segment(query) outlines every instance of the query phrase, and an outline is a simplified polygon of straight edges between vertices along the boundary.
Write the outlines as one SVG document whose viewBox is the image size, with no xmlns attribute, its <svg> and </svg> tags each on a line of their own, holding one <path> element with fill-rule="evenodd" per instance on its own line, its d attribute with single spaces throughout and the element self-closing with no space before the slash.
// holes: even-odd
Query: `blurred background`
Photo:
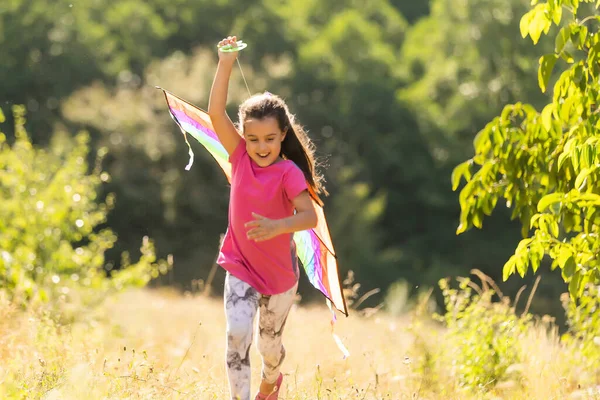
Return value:
<svg viewBox="0 0 600 400">
<path fill-rule="evenodd" d="M 90 163 L 101 148 L 107 150 L 100 167 L 108 174 L 100 188 L 99 201 L 114 193 L 114 205 L 102 227 L 109 227 L 119 238 L 105 257 L 106 271 L 120 269 L 124 250 L 136 258 L 144 235 L 154 240 L 158 258 L 173 254 L 174 268 L 152 284 L 189 290 L 209 277 L 227 221 L 228 185 L 217 164 L 196 142 L 191 142 L 197 158 L 190 172 L 184 169 L 188 161 L 187 144 L 169 116 L 158 85 L 205 109 L 217 61 L 216 42 L 234 33 L 250 45 L 238 58 L 252 92 L 268 91 L 282 95 L 316 144 L 327 185 L 326 210 L 343 280 L 351 270 L 362 291 L 382 289 L 364 304 L 375 304 L 437 286 L 438 279 L 449 276 L 466 276 L 476 267 L 501 283 L 502 269 L 521 237 L 518 224 L 510 222 L 510 211 L 501 203 L 482 229 L 455 236 L 459 213 L 458 193 L 452 191 L 450 177 L 453 167 L 473 155 L 472 139 L 508 102 L 523 101 L 538 107 L 549 102 L 537 87 L 537 58 L 554 48 L 546 37 L 536 47 L 519 35 L 519 19 L 529 8 L 529 0 L 219 0 L 2 0 L 0 7 L 0 107 L 8 119 L 0 127 L 10 143 L 15 140 L 13 105 L 26 106 L 26 129 L 35 147 L 48 148 L 54 140 L 75 141 L 78 131 L 89 131 Z M 559 294 L 566 290 L 563 280 L 543 267 L 537 272 L 543 276 L 531 311 L 562 316 Z M 248 94 L 238 69 L 233 75 L 229 112 L 235 120 L 237 106 Z M 514 295 L 522 285 L 533 281 L 531 274 L 524 281 L 515 276 L 500 285 L 505 294 Z M 300 291 L 305 302 L 321 296 L 303 279 Z M 213 282 L 215 295 L 220 296 L 224 271 L 218 269 Z"/>
</svg>

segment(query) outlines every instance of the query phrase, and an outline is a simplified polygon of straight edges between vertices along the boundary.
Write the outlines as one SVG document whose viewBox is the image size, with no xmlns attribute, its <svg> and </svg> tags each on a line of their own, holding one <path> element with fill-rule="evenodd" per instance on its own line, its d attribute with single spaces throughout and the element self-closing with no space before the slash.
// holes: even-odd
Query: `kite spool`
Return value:
<svg viewBox="0 0 600 400">
<path fill-rule="evenodd" d="M 242 50 L 247 47 L 247 43 L 245 43 L 241 40 L 238 40 L 235 44 L 235 46 L 231 44 L 229 44 L 222 46 L 218 46 L 219 51 L 229 53 L 238 52 Z M 241 66 L 239 62 L 239 58 L 236 57 L 239 69 L 240 68 L 241 73 L 249 95 L 251 97 L 252 95 L 249 88 L 246 80 L 243 73 Z"/>
<path fill-rule="evenodd" d="M 219 51 L 224 52 L 237 52 L 247 47 L 247 43 L 244 42 L 240 40 L 241 41 L 237 41 L 237 46 L 234 46 L 230 44 L 228 44 L 224 46 L 219 47 Z"/>
</svg>

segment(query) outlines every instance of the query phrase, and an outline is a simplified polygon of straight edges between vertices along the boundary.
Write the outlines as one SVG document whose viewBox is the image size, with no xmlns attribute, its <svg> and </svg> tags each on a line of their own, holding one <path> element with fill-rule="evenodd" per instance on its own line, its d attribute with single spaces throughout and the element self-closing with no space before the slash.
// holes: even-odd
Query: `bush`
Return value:
<svg viewBox="0 0 600 400">
<path fill-rule="evenodd" d="M 458 289 L 451 288 L 448 278 L 440 280 L 439 285 L 443 294 L 445 306 L 445 315 L 434 315 L 440 321 L 444 322 L 447 328 L 446 337 L 449 345 L 444 351 L 448 353 L 445 360 L 452 360 L 452 375 L 456 376 L 460 386 L 472 390 L 488 390 L 507 377 L 510 367 L 518 365 L 520 361 L 519 352 L 519 338 L 530 329 L 532 316 L 526 312 L 518 317 L 508 298 L 503 296 L 499 289 L 493 290 L 488 286 L 488 282 L 492 282 L 490 278 L 483 275 L 481 288 L 467 278 L 459 278 L 460 284 Z M 495 294 L 499 295 L 501 301 L 491 301 Z"/>
<path fill-rule="evenodd" d="M 564 344 L 573 346 L 576 350 L 571 353 L 575 357 L 574 364 L 579 366 L 584 372 L 584 376 L 580 376 L 582 383 L 598 383 L 600 379 L 600 294 L 598 286 L 588 285 L 579 299 L 575 300 L 566 292 L 561 298 L 567 317 L 568 330 L 561 338 Z"/>
<path fill-rule="evenodd" d="M 113 246 L 118 238 L 110 229 L 100 229 L 115 199 L 109 195 L 104 202 L 98 202 L 97 195 L 100 185 L 111 177 L 99 167 L 106 151 L 100 150 L 96 157 L 96 163 L 90 174 L 87 160 L 89 136 L 85 133 L 78 133 L 73 140 L 66 135 L 56 134 L 49 149 L 38 149 L 33 146 L 24 127 L 25 121 L 25 107 L 18 106 L 13 108 L 15 119 L 15 139 L 13 145 L 9 144 L 5 135 L 0 132 L 0 227 L 0 286 L 14 300 L 22 302 L 41 301 L 68 297 L 74 289 L 90 288 L 101 298 L 109 291 L 116 290 L 132 285 L 142 286 L 171 267 L 171 261 L 157 260 L 152 241 L 144 237 L 139 261 L 113 273 L 109 279 L 105 266 L 104 253 Z M 0 122 L 4 122 L 4 117 L 0 109 Z"/>
</svg>

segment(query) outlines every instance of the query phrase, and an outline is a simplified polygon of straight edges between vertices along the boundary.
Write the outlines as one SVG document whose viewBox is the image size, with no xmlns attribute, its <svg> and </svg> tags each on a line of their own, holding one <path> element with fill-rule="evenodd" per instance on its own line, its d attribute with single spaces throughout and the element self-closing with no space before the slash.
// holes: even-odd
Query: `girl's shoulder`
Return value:
<svg viewBox="0 0 600 400">
<path fill-rule="evenodd" d="M 287 159 L 284 159 L 280 161 L 279 164 L 281 164 L 285 167 L 283 168 L 295 168 L 299 169 L 299 168 L 295 162 L 291 160 Z"/>
<path fill-rule="evenodd" d="M 286 159 L 284 159 L 275 164 L 276 165 L 281 169 L 283 173 L 302 173 L 301 169 L 300 168 L 294 161 Z"/>
</svg>

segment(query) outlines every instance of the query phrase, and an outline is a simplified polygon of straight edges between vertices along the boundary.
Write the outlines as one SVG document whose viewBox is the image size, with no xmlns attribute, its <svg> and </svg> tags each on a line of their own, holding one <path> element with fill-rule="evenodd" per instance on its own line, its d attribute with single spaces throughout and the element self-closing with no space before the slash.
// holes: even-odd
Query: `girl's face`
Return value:
<svg viewBox="0 0 600 400">
<path fill-rule="evenodd" d="M 281 144 L 285 137 L 286 133 L 281 131 L 277 120 L 273 117 L 268 117 L 261 119 L 247 119 L 244 123 L 244 136 L 246 140 L 246 145 L 247 151 L 251 158 L 261 167 L 269 166 L 278 160 L 281 150 Z"/>
</svg>

